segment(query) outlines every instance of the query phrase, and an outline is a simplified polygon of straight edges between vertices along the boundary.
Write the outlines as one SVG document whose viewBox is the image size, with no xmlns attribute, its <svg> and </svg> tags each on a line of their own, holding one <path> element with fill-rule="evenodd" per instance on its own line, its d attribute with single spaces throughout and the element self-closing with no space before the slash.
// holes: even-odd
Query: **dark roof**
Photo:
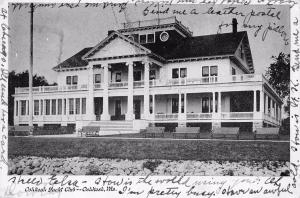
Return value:
<svg viewBox="0 0 300 198">
<path fill-rule="evenodd" d="M 92 49 L 92 47 L 88 47 L 83 49 L 71 57 L 67 59 L 53 68 L 54 70 L 57 69 L 64 68 L 79 67 L 86 66 L 88 65 L 88 61 L 82 59 L 82 56 L 86 54 L 88 51 Z"/>
<path fill-rule="evenodd" d="M 146 44 L 142 45 L 149 49 L 153 52 L 167 59 L 178 59 L 183 58 L 202 57 L 211 56 L 230 55 L 234 54 L 238 46 L 245 35 L 247 35 L 246 31 L 241 31 L 243 32 L 218 34 L 201 36 L 192 37 L 179 40 L 176 45 L 162 46 L 157 46 L 155 43 L 151 44 Z"/>
<path fill-rule="evenodd" d="M 174 43 L 168 44 L 161 43 L 141 44 L 150 50 L 154 53 L 161 56 L 166 59 L 177 59 L 186 58 L 203 57 L 212 56 L 233 55 L 237 49 L 244 36 L 247 36 L 247 32 L 245 31 L 234 33 L 229 33 L 209 35 L 190 37 L 179 39 Z M 54 69 L 85 66 L 89 64 L 87 61 L 82 59 L 82 56 L 92 49 L 92 47 L 88 47 L 90 48 L 85 48 L 73 56 L 53 68 Z"/>
</svg>

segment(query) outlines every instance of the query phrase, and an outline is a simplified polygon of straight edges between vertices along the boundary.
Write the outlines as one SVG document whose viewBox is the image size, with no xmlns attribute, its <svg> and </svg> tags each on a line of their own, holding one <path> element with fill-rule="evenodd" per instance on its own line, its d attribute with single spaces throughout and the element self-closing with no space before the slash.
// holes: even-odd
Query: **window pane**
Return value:
<svg viewBox="0 0 300 198">
<path fill-rule="evenodd" d="M 149 80 L 150 79 L 151 80 L 156 79 L 156 71 L 154 70 L 150 70 Z"/>
<path fill-rule="evenodd" d="M 116 82 L 121 82 L 121 72 L 117 72 L 116 75 Z"/>
<path fill-rule="evenodd" d="M 236 71 L 233 67 L 232 70 L 232 75 L 236 75 Z"/>
<path fill-rule="evenodd" d="M 181 68 L 180 71 L 180 77 L 183 78 L 187 77 L 187 69 L 185 68 Z"/>
<path fill-rule="evenodd" d="M 50 100 L 48 100 L 50 99 L 46 100 L 46 115 L 50 115 Z"/>
<path fill-rule="evenodd" d="M 75 103 L 76 101 L 76 114 L 80 114 L 80 98 L 76 98 Z"/>
<path fill-rule="evenodd" d="M 51 113 L 52 115 L 56 115 L 56 99 L 52 99 L 52 109 Z"/>
<path fill-rule="evenodd" d="M 141 81 L 141 71 L 134 71 L 133 77 L 134 79 L 134 81 Z"/>
<path fill-rule="evenodd" d="M 34 115 L 39 115 L 39 100 L 34 100 Z"/>
<path fill-rule="evenodd" d="M 100 83 L 101 81 L 101 74 L 95 74 L 95 83 Z"/>
<path fill-rule="evenodd" d="M 209 102 L 208 97 L 204 97 L 206 98 L 202 98 L 202 113 L 208 113 L 209 109 Z"/>
<path fill-rule="evenodd" d="M 146 42 L 146 35 L 140 35 L 140 42 L 141 44 L 145 44 Z"/>
<path fill-rule="evenodd" d="M 154 34 L 148 34 L 147 37 L 147 43 L 154 43 Z"/>
<path fill-rule="evenodd" d="M 82 114 L 86 114 L 86 98 L 82 98 Z"/>
<path fill-rule="evenodd" d="M 72 98 L 70 99 L 69 100 L 69 114 L 72 115 L 74 114 L 74 99 Z"/>
<path fill-rule="evenodd" d="M 21 115 L 25 115 L 26 113 L 26 101 L 25 100 L 21 100 Z"/>
<path fill-rule="evenodd" d="M 178 78 L 179 76 L 178 71 L 179 73 L 178 69 L 173 69 L 172 72 L 172 78 Z"/>
<path fill-rule="evenodd" d="M 62 113 L 62 99 L 58 99 L 58 115 L 61 115 Z"/>
<path fill-rule="evenodd" d="M 203 68 L 202 66 L 202 76 L 205 77 L 209 76 L 209 67 L 208 66 L 204 66 Z"/>
<path fill-rule="evenodd" d="M 72 79 L 72 83 L 73 85 L 77 85 L 78 83 L 78 76 L 73 76 Z"/>
<path fill-rule="evenodd" d="M 218 71 L 217 66 L 211 66 L 210 69 L 210 76 L 217 76 L 218 75 Z"/>
<path fill-rule="evenodd" d="M 66 79 L 66 83 L 67 85 L 71 85 L 71 76 L 67 76 Z"/>
</svg>

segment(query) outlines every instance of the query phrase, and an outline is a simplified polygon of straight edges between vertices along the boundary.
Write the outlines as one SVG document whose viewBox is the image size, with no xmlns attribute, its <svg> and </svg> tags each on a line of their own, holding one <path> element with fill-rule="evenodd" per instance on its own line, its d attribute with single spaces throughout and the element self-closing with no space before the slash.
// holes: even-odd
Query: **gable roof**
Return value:
<svg viewBox="0 0 300 198">
<path fill-rule="evenodd" d="M 86 66 L 88 65 L 88 61 L 82 59 L 82 56 L 86 54 L 88 51 L 92 49 L 92 47 L 88 47 L 83 49 L 71 57 L 62 62 L 53 68 L 53 70 L 56 70 L 64 68 L 81 67 Z"/>
<path fill-rule="evenodd" d="M 205 57 L 213 56 L 234 55 L 241 41 L 245 38 L 245 39 L 248 44 L 248 37 L 246 31 L 240 31 L 242 32 L 208 35 L 200 36 L 183 38 L 170 45 L 156 43 L 140 44 L 130 39 L 118 32 L 114 32 L 112 33 L 102 41 L 94 47 L 85 48 L 73 56 L 53 68 L 54 70 L 64 68 L 76 67 L 80 67 L 88 65 L 88 61 L 86 59 L 99 50 L 117 36 L 139 48 L 145 51 L 146 54 L 150 54 L 157 57 L 167 60 L 177 59 Z"/>
<path fill-rule="evenodd" d="M 156 53 L 157 53 L 166 59 L 178 59 L 187 58 L 202 57 L 213 56 L 230 55 L 234 54 L 243 38 L 247 35 L 246 31 L 241 31 L 243 32 L 218 34 L 201 36 L 191 37 L 184 38 L 178 41 L 175 48 L 173 46 L 162 48 L 164 47 L 158 47 L 155 43 L 151 44 L 144 44 L 144 46 Z"/>
<path fill-rule="evenodd" d="M 86 59 L 87 59 L 98 51 L 109 43 L 109 42 L 117 37 L 118 37 L 127 42 L 128 42 L 148 54 L 149 53 L 151 53 L 151 51 L 140 44 L 128 38 L 120 33 L 116 31 L 115 31 L 112 33 L 103 40 L 98 44 L 90 50 L 81 58 Z"/>
</svg>

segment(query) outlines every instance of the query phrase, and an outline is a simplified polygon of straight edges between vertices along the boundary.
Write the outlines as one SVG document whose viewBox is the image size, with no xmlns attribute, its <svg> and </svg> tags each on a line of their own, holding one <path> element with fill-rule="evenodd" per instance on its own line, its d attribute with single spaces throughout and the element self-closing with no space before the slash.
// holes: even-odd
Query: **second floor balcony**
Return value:
<svg viewBox="0 0 300 198">
<path fill-rule="evenodd" d="M 195 85 L 208 84 L 227 83 L 231 83 L 264 82 L 268 82 L 263 75 L 245 74 L 243 75 L 221 76 L 216 76 L 196 78 L 187 78 L 165 79 L 159 79 L 149 80 L 149 87 L 175 86 L 184 86 Z M 88 91 L 88 84 L 82 84 L 80 85 L 56 86 L 47 86 L 33 87 L 33 93 L 61 92 L 76 91 Z M 120 89 L 128 87 L 128 81 L 123 81 L 121 82 L 108 82 L 108 89 Z M 16 94 L 20 94 L 29 93 L 29 87 L 25 87 L 23 88 L 16 88 L 15 91 Z M 145 83 L 144 81 L 133 81 L 133 88 L 140 88 L 144 87 Z M 103 83 L 97 83 L 93 85 L 95 90 L 101 90 L 105 87 Z"/>
</svg>

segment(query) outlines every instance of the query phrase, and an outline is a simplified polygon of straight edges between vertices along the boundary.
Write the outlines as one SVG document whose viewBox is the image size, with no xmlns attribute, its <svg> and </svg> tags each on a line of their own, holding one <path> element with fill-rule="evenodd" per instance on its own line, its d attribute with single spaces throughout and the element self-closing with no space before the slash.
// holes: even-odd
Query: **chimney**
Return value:
<svg viewBox="0 0 300 198">
<path fill-rule="evenodd" d="M 233 33 L 237 33 L 237 26 L 238 22 L 237 24 L 237 20 L 238 19 L 234 18 L 232 20 L 232 31 Z"/>
</svg>

